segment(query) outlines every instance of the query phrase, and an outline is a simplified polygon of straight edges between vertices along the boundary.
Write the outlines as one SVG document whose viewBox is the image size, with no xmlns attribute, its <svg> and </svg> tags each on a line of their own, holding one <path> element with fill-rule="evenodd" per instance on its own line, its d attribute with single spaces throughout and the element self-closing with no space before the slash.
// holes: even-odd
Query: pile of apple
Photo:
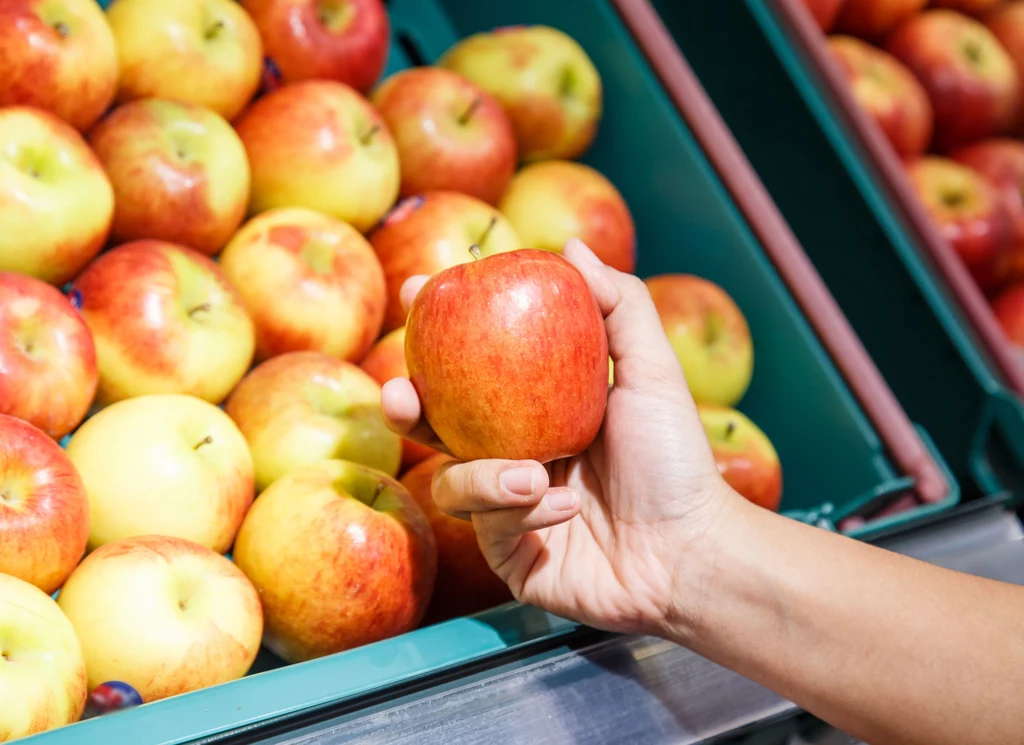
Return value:
<svg viewBox="0 0 1024 745">
<path fill-rule="evenodd" d="M 462 39 L 435 65 L 408 69 L 379 82 L 389 50 L 390 22 L 381 0 L 341 3 L 283 0 L 115 0 L 105 12 L 92 0 L 13 0 L 0 3 L 0 558 L 0 741 L 76 721 L 90 700 L 98 712 L 118 701 L 152 701 L 244 676 L 262 644 L 289 663 L 328 655 L 511 600 L 480 554 L 471 524 L 440 513 L 429 496 L 432 475 L 448 456 L 398 437 L 383 422 L 381 384 L 408 373 L 401 285 L 413 274 L 439 275 L 467 264 L 494 273 L 501 257 L 529 259 L 542 272 L 577 272 L 557 255 L 568 238 L 581 237 L 605 262 L 627 273 L 635 270 L 634 222 L 622 196 L 602 174 L 574 160 L 596 136 L 602 105 L 600 76 L 582 48 L 563 33 L 547 27 L 508 27 Z M 772 444 L 735 408 L 752 380 L 753 345 L 744 315 L 720 286 L 687 274 L 648 278 L 648 285 L 702 412 L 721 470 L 740 492 L 770 510 L 779 506 L 782 472 Z M 503 332 L 458 312 L 489 307 L 480 281 L 475 298 L 435 318 L 433 335 L 421 335 L 444 379 L 459 336 L 446 330 L 474 326 L 482 358 L 499 359 L 502 351 L 487 346 Z M 612 374 L 600 316 L 599 394 L 583 402 L 600 417 Z M 552 336 L 575 332 L 571 315 L 553 316 Z M 521 389 L 489 368 L 472 373 Z M 508 394 L 506 417 L 524 403 Z"/>
<path fill-rule="evenodd" d="M 949 242 L 990 302 L 1010 341 L 1024 349 L 1024 0 L 804 0 L 826 33 L 834 57 L 845 73 L 855 99 L 874 120 L 905 164 L 909 181 L 943 237 Z"/>
</svg>

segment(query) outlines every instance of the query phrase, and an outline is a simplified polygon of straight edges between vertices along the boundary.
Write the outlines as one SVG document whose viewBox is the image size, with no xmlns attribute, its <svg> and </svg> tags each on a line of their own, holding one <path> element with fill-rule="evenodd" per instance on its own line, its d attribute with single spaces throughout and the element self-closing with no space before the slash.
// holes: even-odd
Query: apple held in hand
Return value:
<svg viewBox="0 0 1024 745">
<path fill-rule="evenodd" d="M 0 712 L 0 734 L 6 742 L 76 722 L 84 711 L 88 692 L 86 668 L 81 645 L 72 626 L 53 600 L 38 588 L 19 579 L 0 573 L 0 698 L 3 702 Z"/>
<path fill-rule="evenodd" d="M 287 85 L 257 100 L 235 125 L 247 151 L 252 171 L 251 211 L 259 212 L 278 207 L 304 207 L 320 211 L 349 223 L 362 232 L 374 226 L 393 204 L 398 194 L 400 182 L 399 160 L 394 140 L 380 116 L 364 97 L 348 86 L 337 82 L 314 80 Z"/>
<path fill-rule="evenodd" d="M 331 460 L 308 465 L 281 478 L 257 498 L 240 531 L 233 552 L 234 561 L 258 588 L 266 621 L 264 644 L 288 663 L 309 660 L 385 639 L 414 629 L 423 618 L 436 577 L 436 547 L 428 520 L 404 487 L 383 473 L 350 462 Z"/>
<path fill-rule="evenodd" d="M 390 331 L 405 324 L 406 314 L 400 302 L 400 290 L 405 281 L 413 275 L 432 275 L 444 269 L 474 260 L 470 248 L 474 246 L 484 256 L 520 249 L 522 245 L 518 236 L 504 216 L 493 207 L 473 197 L 453 192 L 432 192 L 405 199 L 396 206 L 369 237 L 371 243 L 379 258 L 386 277 L 388 303 L 383 330 Z"/>
<path fill-rule="evenodd" d="M 928 4 L 928 0 L 846 0 L 834 27 L 835 31 L 874 41 L 878 41 L 889 34 L 902 22 L 918 13 Z"/>
<path fill-rule="evenodd" d="M 119 70 L 115 40 L 101 8 L 95 0 L 5 0 L 0 7 L 0 106 L 25 105 L 48 110 L 80 131 L 85 131 L 94 124 L 110 105 L 116 92 Z"/>
<path fill-rule="evenodd" d="M 602 86 L 599 74 L 589 56 L 577 42 L 562 31 L 544 25 L 506 27 L 473 35 L 460 41 L 447 51 L 438 64 L 462 75 L 495 97 L 509 114 L 515 131 L 519 156 L 526 161 L 575 158 L 585 152 L 595 137 L 602 110 Z"/>
<path fill-rule="evenodd" d="M 461 192 L 495 205 L 506 189 L 514 173 L 517 160 L 515 136 L 510 120 L 497 100 L 457 73 L 438 67 L 419 67 L 401 71 L 390 77 L 374 92 L 371 101 L 381 114 L 396 141 L 401 169 L 401 197 L 437 190 Z"/>
<path fill-rule="evenodd" d="M 159 535 L 133 537 L 110 543 L 91 553 L 70 576 L 57 600 L 81 641 L 91 688 L 113 679 L 133 686 L 145 703 L 237 679 L 248 672 L 258 652 L 264 626 L 258 593 L 241 571 L 225 557 L 190 541 Z"/>
<path fill-rule="evenodd" d="M 362 464 L 392 476 L 397 473 L 401 455 L 401 438 L 385 426 L 380 403 L 381 388 L 372 378 L 353 364 L 317 352 L 293 352 L 264 361 L 245 377 L 226 402 L 225 409 L 247 439 L 254 460 L 257 490 L 261 491 L 287 473 L 303 465 L 329 459 L 342 459 Z"/>
<path fill-rule="evenodd" d="M 741 495 L 751 502 L 769 510 L 777 511 L 780 505 L 782 492 L 782 472 L 778 455 L 767 436 L 746 416 L 730 408 L 701 404 L 697 408 L 719 470 L 726 482 Z"/>
<path fill-rule="evenodd" d="M 232 0 L 113 0 L 107 11 L 107 17 L 117 42 L 121 71 L 117 100 L 121 103 L 142 98 L 162 98 L 205 106 L 231 121 L 247 105 L 258 89 L 262 67 L 262 45 L 257 28 L 246 12 Z"/>
<path fill-rule="evenodd" d="M 27 421 L 58 440 L 77 426 L 87 414 L 97 389 L 98 377 L 95 349 L 91 334 L 85 323 L 66 297 L 55 288 L 31 277 L 0 271 L 0 414 L 7 414 Z"/>
<path fill-rule="evenodd" d="M 827 33 L 831 31 L 846 0 L 803 0 L 803 2 L 823 32 Z"/>
<path fill-rule="evenodd" d="M 499 208 L 513 226 L 524 246 L 559 252 L 569 239 L 578 238 L 588 245 L 603 262 L 623 272 L 632 273 L 635 269 L 636 238 L 634 221 L 626 203 L 612 183 L 599 172 L 583 164 L 565 161 L 546 161 L 526 166 L 517 174 L 499 204 Z"/>
<path fill-rule="evenodd" d="M 43 110 L 27 107 L 0 108 L 0 226 L 0 270 L 22 273 L 59 286 L 71 279 L 100 251 L 106 241 L 114 210 L 113 189 L 101 166 L 81 136 L 69 125 Z"/>
<path fill-rule="evenodd" d="M 250 176 L 246 153 L 238 136 L 224 119 L 207 108 L 161 99 L 145 99 L 124 104 L 115 110 L 90 132 L 88 140 L 111 180 L 115 194 L 115 213 L 111 234 L 116 243 L 148 238 L 179 243 L 210 256 L 218 253 L 244 218 L 249 200 Z"/>
<path fill-rule="evenodd" d="M 412 303 L 406 328 L 406 358 L 411 380 L 421 400 L 424 416 L 451 453 L 461 461 L 482 458 L 531 459 L 544 462 L 575 455 L 586 449 L 598 434 L 606 408 L 609 374 L 607 337 L 602 315 L 581 273 L 560 255 L 540 250 L 527 249 L 495 255 L 450 268 L 430 278 Z"/>
</svg>

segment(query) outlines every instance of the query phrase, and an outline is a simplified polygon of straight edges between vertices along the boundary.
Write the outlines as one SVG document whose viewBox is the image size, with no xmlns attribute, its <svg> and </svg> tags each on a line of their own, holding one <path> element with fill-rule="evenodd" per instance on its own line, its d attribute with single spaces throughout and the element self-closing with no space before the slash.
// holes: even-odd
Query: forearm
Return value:
<svg viewBox="0 0 1024 745">
<path fill-rule="evenodd" d="M 1024 742 L 1024 590 L 942 569 L 784 518 L 743 503 L 729 509 L 702 552 L 708 562 L 697 571 L 679 570 L 702 585 L 684 591 L 704 597 L 698 616 L 670 626 L 668 635 L 699 653 L 762 684 L 845 731 L 873 744 L 1014 743 Z"/>
</svg>

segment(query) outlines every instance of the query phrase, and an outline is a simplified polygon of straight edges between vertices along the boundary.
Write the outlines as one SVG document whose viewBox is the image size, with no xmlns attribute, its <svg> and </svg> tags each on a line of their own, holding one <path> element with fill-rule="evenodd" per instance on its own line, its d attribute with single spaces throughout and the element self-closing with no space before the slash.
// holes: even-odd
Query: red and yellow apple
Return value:
<svg viewBox="0 0 1024 745">
<path fill-rule="evenodd" d="M 990 13 L 1005 2 L 1005 0 L 932 0 L 932 7 L 949 9 L 977 17 L 984 17 Z"/>
<path fill-rule="evenodd" d="M 992 306 L 996 318 L 1010 342 L 1016 347 L 1024 349 L 1024 284 L 1017 282 L 1004 289 L 993 299 Z"/>
<path fill-rule="evenodd" d="M 540 25 L 505 27 L 467 37 L 458 42 L 442 56 L 438 64 L 461 74 L 496 98 L 508 113 L 515 131 L 519 156 L 526 161 L 576 158 L 587 150 L 595 137 L 602 110 L 602 84 L 598 71 L 584 49 L 572 37 L 557 29 Z"/>
<path fill-rule="evenodd" d="M 413 630 L 423 618 L 435 582 L 437 554 L 432 530 L 423 512 L 401 484 L 379 471 L 346 461 L 328 460 L 299 468 L 276 482 L 258 497 L 244 522 L 233 551 L 234 561 L 258 588 L 266 621 L 264 644 L 285 661 L 295 662 L 313 659 L 374 642 Z"/>
<path fill-rule="evenodd" d="M 129 538 L 110 543 L 91 553 L 72 574 L 58 596 L 58 603 L 81 641 L 90 688 L 115 679 L 131 685 L 146 703 L 237 679 L 247 673 L 258 654 L 263 628 L 261 604 L 254 586 L 229 559 L 196 543 L 162 534 Z"/>
<path fill-rule="evenodd" d="M 113 101 L 118 81 L 118 58 L 114 37 L 99 4 L 94 0 L 5 0 L 0 7 L 0 107 L 16 105 L 32 106 L 50 111 L 80 131 L 85 131 L 97 121 Z"/>
<path fill-rule="evenodd" d="M 253 217 L 231 240 L 220 258 L 219 266 L 238 292 L 256 327 L 256 359 L 261 360 L 291 351 L 317 351 L 357 363 L 365 355 L 380 333 L 387 301 L 384 273 L 372 247 L 357 229 L 333 217 L 304 208 L 278 208 Z"/>
<path fill-rule="evenodd" d="M 835 31 L 874 41 L 880 40 L 897 28 L 900 23 L 916 14 L 928 4 L 928 0 L 846 0 L 834 27 Z"/>
<path fill-rule="evenodd" d="M 146 240 L 125 244 L 103 254 L 74 282 L 71 293 L 95 340 L 99 372 L 98 403 L 103 406 L 130 397 L 155 393 L 184 393 L 215 403 L 222 401 L 247 371 L 254 356 L 255 338 L 253 323 L 246 312 L 237 293 L 214 262 L 195 251 L 171 243 Z"/>
<path fill-rule="evenodd" d="M 630 273 L 635 270 L 636 256 L 635 225 L 627 204 L 613 184 L 597 170 L 583 164 L 566 161 L 552 160 L 528 165 L 518 172 L 499 204 L 499 208 L 512 225 L 524 246 L 559 252 L 570 238 L 580 238 L 605 263 L 621 271 Z"/>
<path fill-rule="evenodd" d="M 99 252 L 106 242 L 114 210 L 114 197 L 111 185 L 100 164 L 82 137 L 68 124 L 41 109 L 13 106 L 0 109 L 0 226 L 0 270 L 26 274 L 59 286 L 71 279 Z"/>
<path fill-rule="evenodd" d="M 432 192 L 404 199 L 386 216 L 379 227 L 370 234 L 369 239 L 380 260 L 386 279 L 388 304 L 383 329 L 388 332 L 405 324 L 406 314 L 400 302 L 400 290 L 405 281 L 413 275 L 432 275 L 444 269 L 473 260 L 472 246 L 483 256 L 516 250 L 522 247 L 519 237 L 506 219 L 492 206 L 475 198 L 454 192 Z"/>
<path fill-rule="evenodd" d="M 700 404 L 698 410 L 718 468 L 724 479 L 735 491 L 751 502 L 768 510 L 778 511 L 782 494 L 782 470 L 778 455 L 769 439 L 761 429 L 743 414 L 731 408 L 705 404 Z"/>
<path fill-rule="evenodd" d="M 77 426 L 87 414 L 97 389 L 98 377 L 95 349 L 90 331 L 68 299 L 55 288 L 31 277 L 0 271 L 0 414 L 7 414 L 27 421 L 58 440 Z"/>
<path fill-rule="evenodd" d="M 231 121 L 240 113 L 256 93 L 260 83 L 262 67 L 262 45 L 257 28 L 246 12 L 233 0 L 113 0 L 107 11 L 107 18 L 116 39 L 121 70 L 117 100 L 121 103 L 142 98 L 162 98 L 205 106 Z"/>
<path fill-rule="evenodd" d="M 1015 1 L 1004 4 L 993 10 L 985 19 L 986 25 L 1013 61 L 1019 80 L 1024 81 L 1024 2 Z M 1016 124 L 1018 132 L 1024 125 L 1024 93 L 1019 98 Z"/>
<path fill-rule="evenodd" d="M 495 205 L 506 190 L 515 170 L 517 159 L 515 136 L 510 120 L 499 103 L 494 98 L 460 75 L 441 67 L 420 67 L 403 70 L 386 79 L 370 99 L 380 113 L 396 141 L 401 171 L 400 196 L 404 197 L 437 190 L 461 192 Z"/>
<path fill-rule="evenodd" d="M 244 147 L 230 124 L 213 111 L 199 106 L 160 99 L 144 99 L 130 102 L 117 108 L 89 133 L 88 141 L 111 179 L 115 194 L 115 210 L 111 236 L 118 243 L 141 239 L 156 239 L 179 243 L 211 257 L 219 252 L 244 218 L 248 204 L 250 184 L 249 167 Z"/>
<path fill-rule="evenodd" d="M 822 31 L 826 33 L 832 30 L 846 0 L 803 0 L 804 4 L 807 8 Z"/>
<path fill-rule="evenodd" d="M 364 97 L 347 85 L 331 81 L 313 80 L 287 85 L 257 100 L 235 125 L 247 151 L 252 171 L 251 211 L 259 212 L 278 207 L 305 207 L 325 213 L 349 223 L 362 232 L 372 228 L 396 201 L 400 183 L 399 159 L 394 140 L 382 118 Z"/>
</svg>

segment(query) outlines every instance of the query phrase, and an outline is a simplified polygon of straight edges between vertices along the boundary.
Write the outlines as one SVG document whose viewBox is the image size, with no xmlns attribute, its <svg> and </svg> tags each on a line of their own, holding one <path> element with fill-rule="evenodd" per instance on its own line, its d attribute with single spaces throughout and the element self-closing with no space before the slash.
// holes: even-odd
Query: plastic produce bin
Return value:
<svg viewBox="0 0 1024 745">
<path fill-rule="evenodd" d="M 1024 372 L 976 285 L 946 242 L 939 236 L 904 178 L 901 164 L 875 124 L 858 108 L 828 50 L 826 40 L 800 0 L 717 0 L 713 3 L 677 3 L 672 0 L 652 0 L 656 9 L 816 268 L 910 417 L 928 431 L 961 485 L 964 498 L 1016 498 L 1024 487 Z"/>
<path fill-rule="evenodd" d="M 745 311 L 755 340 L 755 372 L 750 390 L 739 407 L 763 428 L 778 449 L 784 468 L 784 512 L 829 528 L 841 517 L 875 511 L 898 496 L 909 500 L 905 510 L 851 531 L 857 536 L 923 518 L 957 504 L 959 488 L 924 432 L 910 423 L 755 178 L 646 0 L 527 0 L 503 4 L 472 0 L 393 0 L 389 5 L 395 39 L 389 71 L 435 59 L 460 37 L 499 25 L 541 23 L 561 28 L 579 41 L 595 61 L 604 82 L 606 106 L 597 141 L 584 160 L 602 171 L 618 186 L 632 209 L 638 228 L 639 275 L 680 272 L 700 274 L 722 285 Z M 76 724 L 31 739 L 40 745 L 172 744 L 200 741 L 274 721 L 281 727 L 300 712 L 305 719 L 373 703 L 391 691 L 470 666 L 493 665 L 493 658 L 560 645 L 587 629 L 515 603 L 476 615 L 421 629 L 396 638 L 310 662 L 286 666 L 265 652 L 247 678 Z"/>
</svg>

